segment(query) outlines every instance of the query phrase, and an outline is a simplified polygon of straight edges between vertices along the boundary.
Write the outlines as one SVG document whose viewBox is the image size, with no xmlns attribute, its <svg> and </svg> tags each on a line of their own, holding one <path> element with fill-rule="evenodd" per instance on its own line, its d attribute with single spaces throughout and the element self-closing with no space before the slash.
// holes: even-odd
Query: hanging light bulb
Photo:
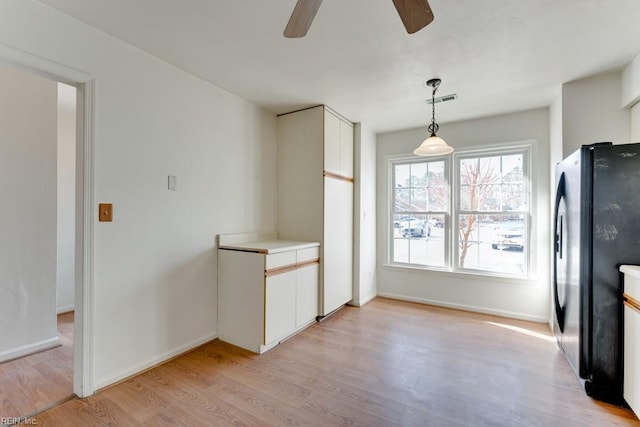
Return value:
<svg viewBox="0 0 640 427">
<path fill-rule="evenodd" d="M 433 88 L 432 93 L 432 120 L 427 129 L 430 133 L 430 136 L 422 142 L 420 146 L 414 150 L 414 154 L 420 156 L 439 156 L 448 154 L 453 152 L 455 150 L 450 146 L 441 138 L 436 135 L 437 131 L 439 130 L 439 126 L 435 120 L 435 93 L 441 82 L 442 81 L 436 78 L 434 79 L 430 79 L 426 84 Z"/>
</svg>

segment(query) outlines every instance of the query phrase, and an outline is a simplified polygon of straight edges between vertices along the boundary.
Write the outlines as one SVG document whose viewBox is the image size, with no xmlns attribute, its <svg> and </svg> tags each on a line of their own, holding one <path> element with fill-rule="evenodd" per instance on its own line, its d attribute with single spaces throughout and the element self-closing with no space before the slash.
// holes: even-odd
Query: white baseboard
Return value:
<svg viewBox="0 0 640 427">
<path fill-rule="evenodd" d="M 168 352 L 139 365 L 121 372 L 116 375 L 100 380 L 96 381 L 95 390 L 99 391 L 109 386 L 146 371 L 180 355 L 186 353 L 195 348 L 208 342 L 218 338 L 217 331 L 213 334 L 207 335 L 184 345 L 176 348 Z"/>
<path fill-rule="evenodd" d="M 56 336 L 51 338 L 34 343 L 26 345 L 13 349 L 2 352 L 0 352 L 0 363 L 26 356 L 31 354 L 50 349 L 56 347 L 60 345 L 58 336 Z"/>
<path fill-rule="evenodd" d="M 374 294 L 367 297 L 361 299 L 357 301 L 353 300 L 349 303 L 349 305 L 357 307 L 361 307 L 365 305 L 374 299 L 374 298 L 378 295 Z"/>
<path fill-rule="evenodd" d="M 61 314 L 70 312 L 74 311 L 74 305 L 67 305 L 69 306 L 65 306 L 59 307 L 57 309 L 57 314 Z"/>
<path fill-rule="evenodd" d="M 440 301 L 386 293 L 378 293 L 378 296 L 393 299 L 424 304 L 473 312 L 498 316 L 503 317 L 540 323 L 549 323 L 549 319 L 545 317 L 535 316 L 527 314 L 487 308 L 462 304 L 458 304 Z"/>
</svg>

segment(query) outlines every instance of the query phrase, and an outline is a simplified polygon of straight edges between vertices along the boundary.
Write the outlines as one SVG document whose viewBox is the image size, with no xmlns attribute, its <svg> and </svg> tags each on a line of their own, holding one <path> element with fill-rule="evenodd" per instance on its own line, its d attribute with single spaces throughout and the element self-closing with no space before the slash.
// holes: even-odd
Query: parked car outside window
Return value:
<svg viewBox="0 0 640 427">
<path fill-rule="evenodd" d="M 492 242 L 492 248 L 502 250 L 507 249 L 524 250 L 524 231 L 525 227 L 523 221 L 516 221 L 504 223 L 497 228 L 494 240 Z"/>
<path fill-rule="evenodd" d="M 403 237 L 415 237 L 420 238 L 425 237 L 429 237 L 431 233 L 430 227 L 426 221 L 413 219 L 415 220 L 400 221 L 400 232 Z"/>
</svg>

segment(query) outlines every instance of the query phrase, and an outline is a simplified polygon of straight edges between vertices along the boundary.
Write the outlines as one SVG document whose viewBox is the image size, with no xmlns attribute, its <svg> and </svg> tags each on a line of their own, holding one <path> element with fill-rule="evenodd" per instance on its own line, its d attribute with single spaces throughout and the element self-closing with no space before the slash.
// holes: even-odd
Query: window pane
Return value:
<svg viewBox="0 0 640 427">
<path fill-rule="evenodd" d="M 479 216 L 478 229 L 478 240 L 482 243 L 491 243 L 494 236 L 494 230 L 496 227 L 496 221 L 494 220 L 494 216 L 484 215 Z"/>
<path fill-rule="evenodd" d="M 524 215 L 502 215 L 492 229 L 493 235 L 491 242 L 491 249 L 484 254 L 483 260 L 483 268 L 487 270 L 504 273 L 523 274 L 527 274 L 525 261 L 527 230 Z"/>
<path fill-rule="evenodd" d="M 524 184 L 520 183 L 515 183 L 513 184 L 504 184 L 501 186 L 502 198 L 503 203 L 502 210 L 508 211 L 513 210 L 518 210 L 520 211 L 527 210 L 525 193 L 524 190 Z"/>
<path fill-rule="evenodd" d="M 397 216 L 399 224 L 398 230 L 394 230 L 394 261 L 428 266 L 445 267 L 445 240 L 444 215 L 414 215 L 402 217 Z"/>
<path fill-rule="evenodd" d="M 500 183 L 500 173 L 501 169 L 500 164 L 500 157 L 484 157 L 479 159 L 478 182 L 486 185 L 489 184 Z"/>
<path fill-rule="evenodd" d="M 518 183 L 522 183 L 524 179 L 523 172 L 523 157 L 520 153 L 516 155 L 512 155 L 502 156 L 502 182 Z"/>
<path fill-rule="evenodd" d="M 477 231 L 478 227 L 477 215 L 460 215 L 458 227 L 458 232 L 461 240 L 470 240 L 477 241 L 478 237 Z"/>
<path fill-rule="evenodd" d="M 461 210 L 476 210 L 478 205 L 477 204 L 477 185 L 460 185 L 459 189 L 460 207 Z"/>
<path fill-rule="evenodd" d="M 393 262 L 405 263 L 409 263 L 409 240 L 404 238 L 394 237 L 393 242 L 394 247 L 393 248 Z"/>
<path fill-rule="evenodd" d="M 427 237 L 428 230 L 427 223 L 427 216 L 423 214 L 416 214 L 403 218 L 400 222 L 400 234 L 405 238 L 423 238 Z"/>
<path fill-rule="evenodd" d="M 428 188 L 428 209 L 432 211 L 446 211 L 446 195 L 444 186 L 440 186 L 438 187 L 432 187 Z"/>
<path fill-rule="evenodd" d="M 411 204 L 410 211 L 427 211 L 427 188 L 411 188 Z"/>
<path fill-rule="evenodd" d="M 461 215 L 458 222 L 457 232 L 458 238 L 458 266 L 462 268 L 476 265 L 477 255 L 478 234 L 477 230 L 478 226 L 477 215 Z"/>
<path fill-rule="evenodd" d="M 410 189 L 396 189 L 395 196 L 395 204 L 394 211 L 410 211 Z"/>
<path fill-rule="evenodd" d="M 500 210 L 501 185 L 484 185 L 480 187 L 478 191 L 479 195 L 478 197 L 479 201 L 479 210 L 490 210 L 495 211 Z"/>
<path fill-rule="evenodd" d="M 444 186 L 445 182 L 444 176 L 445 166 L 444 161 L 439 161 L 435 162 L 428 162 L 428 172 L 427 176 L 428 176 L 427 184 L 430 186 Z"/>
<path fill-rule="evenodd" d="M 478 159 L 462 159 L 459 164 L 459 171 L 460 181 L 459 181 L 461 185 L 468 185 L 477 183 L 478 167 Z"/>
<path fill-rule="evenodd" d="M 445 219 L 444 215 L 431 215 L 429 218 L 429 237 L 426 242 L 427 250 L 426 263 L 428 265 L 440 267 L 446 267 L 445 256 L 445 229 L 444 227 Z"/>
<path fill-rule="evenodd" d="M 411 187 L 425 187 L 427 184 L 427 163 L 415 163 L 410 165 L 411 177 Z"/>
<path fill-rule="evenodd" d="M 403 164 L 401 165 L 395 165 L 395 184 L 396 188 L 404 188 L 409 187 L 409 174 L 410 168 L 408 164 Z"/>
</svg>

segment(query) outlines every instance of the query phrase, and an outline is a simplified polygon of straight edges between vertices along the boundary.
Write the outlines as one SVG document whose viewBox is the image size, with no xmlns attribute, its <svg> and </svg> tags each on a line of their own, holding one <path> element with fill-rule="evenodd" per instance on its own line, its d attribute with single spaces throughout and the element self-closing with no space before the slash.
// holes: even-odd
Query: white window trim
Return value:
<svg viewBox="0 0 640 427">
<path fill-rule="evenodd" d="M 520 141 L 494 144 L 481 147 L 471 147 L 458 150 L 451 155 L 428 158 L 428 161 L 445 159 L 445 177 L 447 196 L 449 204 L 449 212 L 445 214 L 445 259 L 446 267 L 440 267 L 399 262 L 393 261 L 393 231 L 392 220 L 394 212 L 394 164 L 415 162 L 421 159 L 413 155 L 407 154 L 386 156 L 387 172 L 387 183 L 386 187 L 387 195 L 386 224 L 387 246 L 385 267 L 420 271 L 445 273 L 454 275 L 491 277 L 528 282 L 535 279 L 537 275 L 536 255 L 537 247 L 536 241 L 532 237 L 536 235 L 536 227 L 532 219 L 533 213 L 537 211 L 536 182 L 532 178 L 532 163 L 537 154 L 535 140 Z M 524 181 L 528 204 L 528 212 L 526 213 L 528 250 L 525 256 L 528 266 L 526 274 L 513 274 L 468 268 L 456 268 L 458 252 L 457 237 L 453 237 L 453 224 L 459 216 L 459 203 L 456 166 L 460 158 L 467 157 L 476 157 L 493 154 L 503 154 L 511 151 L 516 152 L 525 152 L 525 158 L 523 166 Z"/>
<path fill-rule="evenodd" d="M 444 215 L 445 220 L 444 229 L 445 237 L 444 241 L 445 247 L 444 259 L 445 267 L 398 262 L 392 261 L 394 258 L 394 244 L 388 243 L 389 253 L 388 261 L 393 265 L 402 266 L 441 271 L 451 271 L 450 266 L 451 264 L 450 251 L 451 240 L 450 235 L 451 215 L 451 186 L 449 185 L 451 174 L 451 156 L 439 156 L 437 157 L 430 157 L 427 161 L 444 161 L 444 185 L 445 196 L 449 205 L 447 211 L 438 211 L 438 214 Z M 394 205 L 395 184 L 394 165 L 403 164 L 408 164 L 420 162 L 424 162 L 425 158 L 420 158 L 415 156 L 405 156 L 388 159 L 389 180 L 389 188 L 393 189 L 389 194 L 388 211 L 387 230 L 388 242 L 393 242 L 394 236 L 394 228 L 391 224 L 395 212 Z"/>
</svg>

